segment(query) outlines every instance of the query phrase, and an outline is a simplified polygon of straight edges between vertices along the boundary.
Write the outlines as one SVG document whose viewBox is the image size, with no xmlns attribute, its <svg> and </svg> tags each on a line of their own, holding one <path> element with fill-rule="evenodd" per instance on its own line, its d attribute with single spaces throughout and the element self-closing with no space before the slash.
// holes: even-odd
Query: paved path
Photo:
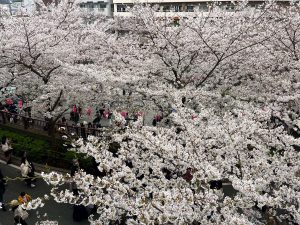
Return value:
<svg viewBox="0 0 300 225">
<path fill-rule="evenodd" d="M 49 219 L 50 220 L 55 220 L 59 222 L 59 225 L 87 225 L 90 223 L 86 220 L 81 222 L 74 222 L 72 218 L 73 209 L 72 205 L 64 204 L 58 204 L 51 199 L 47 201 L 44 207 L 29 211 L 30 217 L 26 220 L 29 225 L 35 225 L 35 222 Z M 9 181 L 6 187 L 6 191 L 4 195 L 4 201 L 9 202 L 14 199 L 16 199 L 21 191 L 24 191 L 31 195 L 34 198 L 38 197 L 42 197 L 50 192 L 50 188 L 43 180 L 38 180 L 36 188 L 28 188 L 23 181 Z M 4 176 L 11 177 L 15 177 L 20 176 L 20 171 L 13 167 L 2 163 L 4 162 L 0 160 L 0 168 Z M 12 211 L 7 210 L 6 212 L 0 211 L 0 225 L 13 225 L 13 215 Z M 47 216 L 43 216 L 46 212 Z"/>
</svg>

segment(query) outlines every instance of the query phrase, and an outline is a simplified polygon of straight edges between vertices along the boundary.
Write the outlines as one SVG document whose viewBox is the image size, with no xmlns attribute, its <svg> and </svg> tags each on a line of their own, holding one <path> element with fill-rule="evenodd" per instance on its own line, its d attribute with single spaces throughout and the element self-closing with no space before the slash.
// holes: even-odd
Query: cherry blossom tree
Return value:
<svg viewBox="0 0 300 225">
<path fill-rule="evenodd" d="M 1 46 L 0 64 L 2 69 L 16 71 L 22 75 L 16 79 L 8 77 L 9 73 L 5 74 L 8 81 L 13 81 L 13 85 L 17 87 L 17 93 L 25 98 L 27 103 L 32 105 L 34 117 L 42 117 L 48 119 L 49 132 L 53 132 L 54 125 L 66 112 L 74 101 L 79 96 L 89 103 L 92 98 L 95 102 L 95 92 L 101 92 L 102 88 L 101 83 L 93 78 L 96 69 L 88 69 L 86 64 L 89 60 L 84 52 L 93 49 L 91 40 L 93 33 L 91 30 L 93 26 L 88 24 L 88 20 L 95 19 L 91 14 L 89 17 L 80 11 L 76 2 L 62 1 L 57 5 L 50 5 L 41 9 L 34 14 L 23 17 L 10 17 L 2 19 Z M 98 36 L 103 31 L 98 29 Z M 102 19 L 102 24 L 108 23 Z"/>
<path fill-rule="evenodd" d="M 72 150 L 83 153 L 95 158 L 102 175 L 96 178 L 80 169 L 73 178 L 56 173 L 43 174 L 45 180 L 54 186 L 51 193 L 58 202 L 68 202 L 74 204 L 97 205 L 99 217 L 89 219 L 93 224 L 263 224 L 279 218 L 299 224 L 299 153 L 296 147 L 300 144 L 297 136 L 291 134 L 282 123 L 278 123 L 271 118 L 284 109 L 287 114 L 293 112 L 282 103 L 286 99 L 297 98 L 298 92 L 297 69 L 281 69 L 283 60 L 288 66 L 297 65 L 293 44 L 287 44 L 290 40 L 296 46 L 296 35 L 290 36 L 298 25 L 298 18 L 294 7 L 283 9 L 291 14 L 282 14 L 282 9 L 273 4 L 266 4 L 263 10 L 255 10 L 241 4 L 233 15 L 226 13 L 219 8 L 214 9 L 208 14 L 198 14 L 174 27 L 171 20 L 164 21 L 154 16 L 154 11 L 137 7 L 134 12 L 136 16 L 126 25 L 127 30 L 110 36 L 112 54 L 106 59 L 118 65 L 108 64 L 107 80 L 111 79 L 118 83 L 108 82 L 112 89 L 121 89 L 123 85 L 129 85 L 137 95 L 155 101 L 149 108 L 159 105 L 168 110 L 168 124 L 161 124 L 157 127 L 141 126 L 140 120 L 125 129 L 115 128 L 107 139 L 89 136 L 87 141 L 80 139 L 72 142 Z M 226 194 L 223 190 L 211 185 L 216 181 L 228 181 L 236 193 Z M 75 195 L 69 190 L 64 190 L 63 183 L 72 181 L 76 183 L 80 196 Z M 117 122 L 125 124 L 124 119 L 116 114 Z M 114 29 L 121 31 L 119 24 L 121 20 L 116 22 Z M 293 84 L 296 88 L 288 89 L 289 84 Z M 281 15 L 285 15 L 283 20 L 276 18 Z M 118 144 L 112 149 L 112 142 Z M 284 113 L 278 119 L 283 119 Z"/>
<path fill-rule="evenodd" d="M 54 186 L 51 192 L 56 201 L 74 204 L 96 205 L 98 215 L 90 218 L 91 224 L 263 224 L 279 218 L 296 223 L 300 223 L 299 208 L 299 134 L 297 128 L 299 124 L 297 105 L 299 101 L 299 75 L 298 56 L 299 4 L 294 3 L 289 7 L 282 8 L 273 2 L 267 3 L 260 9 L 249 8 L 246 3 L 236 4 L 234 13 L 229 13 L 214 4 L 207 13 L 198 13 L 176 22 L 171 18 L 160 18 L 155 15 L 155 9 L 138 5 L 132 11 L 133 17 L 129 19 L 117 18 L 113 20 L 88 14 L 81 14 L 75 3 L 62 1 L 59 6 L 25 17 L 11 17 L 1 19 L 0 48 L 0 64 L 3 86 L 12 84 L 18 87 L 18 92 L 27 96 L 36 113 L 47 117 L 52 125 L 65 113 L 69 104 L 79 96 L 90 103 L 104 99 L 112 101 L 121 100 L 122 88 L 132 91 L 131 99 L 147 102 L 144 110 L 163 110 L 165 118 L 158 126 L 143 126 L 140 119 L 128 126 L 118 111 L 114 113 L 117 126 L 100 138 L 89 136 L 87 140 L 68 138 L 72 150 L 94 158 L 98 166 L 98 178 L 80 169 L 73 177 L 53 172 L 42 175 L 48 183 Z M 80 195 L 76 195 L 63 185 L 69 182 L 75 183 Z M 220 187 L 220 181 L 229 183 L 232 191 L 228 194 Z"/>
</svg>

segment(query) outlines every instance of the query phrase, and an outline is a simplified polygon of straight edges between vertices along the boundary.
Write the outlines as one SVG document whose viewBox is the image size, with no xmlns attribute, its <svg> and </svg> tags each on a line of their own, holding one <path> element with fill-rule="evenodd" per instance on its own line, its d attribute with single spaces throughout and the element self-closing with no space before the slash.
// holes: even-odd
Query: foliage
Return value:
<svg viewBox="0 0 300 225">
<path fill-rule="evenodd" d="M 1 137 L 5 136 L 12 141 L 13 153 L 15 155 L 19 157 L 21 157 L 25 151 L 27 153 L 31 160 L 38 163 L 42 163 L 46 161 L 47 159 L 48 153 L 51 149 L 51 147 L 49 141 L 36 138 L 20 132 L 16 132 L 8 130 L 1 128 L 0 131 L 0 135 Z"/>
<path fill-rule="evenodd" d="M 80 167 L 85 170 L 88 170 L 92 165 L 91 161 L 91 157 L 88 157 L 84 154 L 79 153 L 72 151 L 68 151 L 63 154 L 63 160 L 66 160 L 68 162 L 72 162 L 73 159 L 78 159 Z"/>
<path fill-rule="evenodd" d="M 154 9 L 137 5 L 131 11 L 134 17 L 109 20 L 91 20 L 89 24 L 80 25 L 81 15 L 76 11 L 63 22 L 63 27 L 52 25 L 62 22 L 60 14 L 69 7 L 62 4 L 56 9 L 26 18 L 11 18 L 6 21 L 2 36 L 7 42 L 1 46 L 0 62 L 4 67 L 12 64 L 20 72 L 25 71 L 29 73 L 29 85 L 34 77 L 36 85 L 43 82 L 41 90 L 24 85 L 23 75 L 19 80 L 25 91 L 34 93 L 35 104 L 50 117 L 54 115 L 53 107 L 62 109 L 76 95 L 82 97 L 90 105 L 90 99 L 123 100 L 121 89 L 126 89 L 132 92 L 128 99 L 146 101 L 144 111 L 162 111 L 166 119 L 157 126 L 142 126 L 140 119 L 126 127 L 126 121 L 115 111 L 115 119 L 119 126 L 114 126 L 108 138 L 90 136 L 86 139 L 69 139 L 74 151 L 95 158 L 99 170 L 96 178 L 80 169 L 72 178 L 55 172 L 43 175 L 45 180 L 54 186 L 51 192 L 56 201 L 88 205 L 97 205 L 99 218 L 90 218 L 91 224 L 179 224 L 224 224 L 263 225 L 278 217 L 292 223 L 300 223 L 299 205 L 299 181 L 300 112 L 298 108 L 300 100 L 300 68 L 299 64 L 300 46 L 300 3 L 293 1 L 289 7 L 282 7 L 274 1 L 267 2 L 262 8 L 247 7 L 247 1 L 235 4 L 235 12 L 229 13 L 217 5 L 212 4 L 207 13 L 195 13 L 180 21 L 178 26 L 172 26 L 172 18 L 158 18 Z M 34 33 L 33 40 L 48 51 L 44 56 L 41 50 L 31 55 L 25 27 Z M 214 188 L 210 184 L 222 180 L 228 181 L 234 190 L 235 196 L 225 196 L 222 189 Z M 32 69 L 51 71 L 49 67 L 58 64 L 60 69 L 54 71 L 45 83 L 44 73 L 39 76 Z M 80 191 L 78 196 L 67 190 L 61 190 L 70 179 Z M 60 35 L 68 34 L 62 41 L 64 45 L 51 46 L 51 40 L 60 40 Z M 15 35 L 14 26 L 18 27 L 23 35 Z M 51 31 L 44 32 L 49 18 Z M 27 49 L 19 48 L 18 43 L 23 43 Z M 25 66 L 31 62 L 31 71 Z M 87 60 L 94 63 L 79 63 Z"/>
<path fill-rule="evenodd" d="M 8 138 L 12 141 L 13 155 L 21 158 L 25 151 L 30 160 L 36 163 L 43 164 L 47 163 L 48 165 L 53 166 L 57 166 L 62 168 L 69 169 L 72 164 L 72 160 L 75 158 L 79 159 L 81 167 L 86 169 L 90 167 L 91 163 L 91 160 L 85 157 L 84 154 L 79 154 L 74 152 L 66 151 L 68 150 L 61 145 L 58 145 L 58 148 L 54 150 L 51 145 L 50 140 L 40 137 L 10 130 L 8 130 L 1 128 L 0 131 L 0 137 L 6 136 Z"/>
</svg>

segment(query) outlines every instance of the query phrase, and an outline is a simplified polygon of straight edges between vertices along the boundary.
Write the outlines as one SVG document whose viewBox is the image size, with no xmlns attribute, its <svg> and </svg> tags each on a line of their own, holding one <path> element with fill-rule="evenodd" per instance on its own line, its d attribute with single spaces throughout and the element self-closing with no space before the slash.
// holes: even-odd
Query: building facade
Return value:
<svg viewBox="0 0 300 225">
<path fill-rule="evenodd" d="M 35 4 L 34 0 L 11 0 L 12 4 L 11 3 L 12 14 L 15 15 L 22 11 L 22 14 L 30 14 L 34 12 L 36 8 L 36 4 Z"/>
<path fill-rule="evenodd" d="M 19 15 L 24 15 L 32 13 L 36 8 L 36 4 L 35 4 L 34 0 L 0 0 L 0 15 L 14 15 L 12 16 Z"/>
<path fill-rule="evenodd" d="M 200 11 L 204 12 L 209 10 L 209 5 L 216 1 L 212 0 L 139 0 L 138 3 L 144 3 L 150 5 L 156 6 L 157 12 L 157 16 L 166 17 L 184 17 L 187 13 L 191 13 L 195 12 Z M 82 0 L 79 4 L 80 7 L 87 10 L 89 12 L 99 13 L 109 17 L 116 16 L 131 16 L 130 10 L 137 1 L 138 0 Z M 16 15 L 22 8 L 22 12 L 29 13 L 35 10 L 35 5 L 34 0 L 0 0 L 0 15 Z M 223 7 L 229 11 L 234 11 L 234 5 L 232 1 L 224 0 L 218 0 L 222 8 Z M 248 4 L 254 7 L 258 6 L 264 3 L 264 1 L 258 0 L 249 0 Z M 43 0 L 45 4 L 50 3 L 55 0 Z M 287 3 L 291 0 L 279 0 L 277 2 Z"/>
<path fill-rule="evenodd" d="M 180 17 L 186 15 L 186 13 L 190 13 L 198 11 L 208 11 L 209 5 L 216 1 L 210 0 L 140 0 L 139 3 L 143 3 L 151 5 L 158 5 L 157 12 L 157 16 L 176 16 Z M 113 0 L 114 12 L 114 16 L 131 16 L 129 11 L 133 6 L 135 0 Z M 234 11 L 234 5 L 232 1 L 224 0 L 218 0 L 220 6 L 224 8 L 229 11 Z M 249 0 L 249 5 L 256 7 L 264 3 L 264 1 L 258 0 Z M 289 0 L 281 0 L 280 2 L 289 2 Z"/>
<path fill-rule="evenodd" d="M 28 13 L 29 14 L 35 10 L 36 8 L 36 4 L 34 0 L 0 0 L 0 15 L 19 15 L 20 13 L 23 15 Z M 81 0 L 81 3 L 79 3 L 79 6 L 84 9 L 85 9 L 89 12 L 98 12 L 106 16 L 108 16 L 112 17 L 113 13 L 112 0 Z M 41 0 L 43 1 L 46 6 L 56 0 Z"/>
<path fill-rule="evenodd" d="M 11 15 L 12 11 L 11 13 L 11 4 L 10 0 L 0 0 L 0 16 Z"/>
<path fill-rule="evenodd" d="M 112 0 L 101 0 L 103 1 L 95 0 L 81 0 L 83 1 L 79 4 L 81 8 L 85 9 L 90 12 L 97 12 L 102 14 L 106 16 L 112 17 L 113 15 L 113 13 Z"/>
</svg>

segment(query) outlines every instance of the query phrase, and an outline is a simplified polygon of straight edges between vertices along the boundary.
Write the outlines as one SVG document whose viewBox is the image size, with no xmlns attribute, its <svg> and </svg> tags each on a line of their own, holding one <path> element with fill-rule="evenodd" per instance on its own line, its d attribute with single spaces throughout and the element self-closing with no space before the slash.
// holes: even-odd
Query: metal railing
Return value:
<svg viewBox="0 0 300 225">
<path fill-rule="evenodd" d="M 33 130 L 42 132 L 42 134 L 47 135 L 49 135 L 49 129 L 50 129 L 48 121 L 34 118 L 18 114 L 10 113 L 11 112 L 0 111 L 0 123 L 15 126 L 23 130 L 28 130 L 32 129 Z M 56 134 L 62 134 L 60 135 L 67 134 L 73 136 L 83 137 L 87 137 L 89 135 L 93 135 L 98 137 L 102 137 L 104 131 L 108 130 L 107 127 L 103 126 L 99 128 L 96 128 L 84 126 L 80 126 L 70 125 L 66 123 L 55 123 L 53 130 Z"/>
</svg>

